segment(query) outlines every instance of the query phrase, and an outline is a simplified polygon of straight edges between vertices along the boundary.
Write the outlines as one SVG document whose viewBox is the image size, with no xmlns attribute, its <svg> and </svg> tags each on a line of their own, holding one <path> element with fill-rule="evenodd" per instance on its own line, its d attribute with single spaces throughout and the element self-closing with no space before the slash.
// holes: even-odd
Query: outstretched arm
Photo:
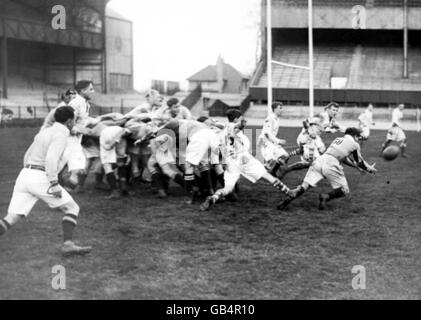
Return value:
<svg viewBox="0 0 421 320">
<path fill-rule="evenodd" d="M 357 167 L 365 171 L 370 173 L 374 173 L 378 170 L 375 169 L 375 164 L 371 165 L 366 162 L 362 156 L 360 151 L 359 150 L 355 150 L 353 153 L 353 155 L 355 162 L 357 165 Z"/>
</svg>

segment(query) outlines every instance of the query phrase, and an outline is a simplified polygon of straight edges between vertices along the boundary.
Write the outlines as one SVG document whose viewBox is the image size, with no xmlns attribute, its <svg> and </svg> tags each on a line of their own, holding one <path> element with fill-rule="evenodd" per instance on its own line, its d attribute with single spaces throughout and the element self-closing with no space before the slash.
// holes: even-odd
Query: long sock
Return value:
<svg viewBox="0 0 421 320">
<path fill-rule="evenodd" d="M 97 184 L 98 184 L 103 182 L 103 177 L 104 177 L 103 173 L 95 173 L 95 180 Z"/>
<path fill-rule="evenodd" d="M 217 185 L 218 181 L 216 172 L 213 170 L 210 171 L 211 175 L 211 179 L 212 185 L 213 190 L 216 190 Z"/>
<path fill-rule="evenodd" d="M 123 166 L 118 168 L 118 173 L 120 184 L 120 188 L 122 191 L 126 191 L 127 189 L 127 171 L 126 166 Z"/>
<path fill-rule="evenodd" d="M 182 175 L 178 173 L 179 174 L 176 174 L 173 180 L 175 181 L 173 182 L 175 182 L 181 186 L 184 187 L 184 179 Z"/>
<path fill-rule="evenodd" d="M 287 195 L 290 190 L 285 184 L 278 179 L 277 179 L 273 185 L 275 188 L 281 191 Z"/>
<path fill-rule="evenodd" d="M 208 194 L 213 194 L 214 192 L 213 188 L 212 183 L 211 173 L 210 170 L 206 170 L 206 171 L 201 172 L 201 177 L 203 181 L 203 186 L 205 190 Z"/>
<path fill-rule="evenodd" d="M 158 190 L 162 190 L 163 188 L 162 180 L 161 178 L 161 174 L 158 172 L 154 172 L 151 176 L 151 184 L 153 189 Z"/>
<path fill-rule="evenodd" d="M 224 189 L 225 185 L 224 174 L 222 174 L 224 173 L 220 174 L 217 176 L 217 180 Z"/>
<path fill-rule="evenodd" d="M 280 163 L 276 163 L 274 167 L 273 168 L 270 173 L 274 176 L 276 176 L 276 174 L 280 167 L 281 166 Z"/>
<path fill-rule="evenodd" d="M 336 198 L 340 198 L 345 196 L 345 192 L 341 189 L 343 188 L 339 188 L 332 190 L 328 195 L 329 197 L 327 201 L 330 201 Z"/>
<path fill-rule="evenodd" d="M 387 140 L 382 146 L 382 151 L 383 151 L 390 145 L 391 141 L 389 140 Z"/>
<path fill-rule="evenodd" d="M 70 214 L 66 214 L 63 219 L 62 225 L 63 231 L 63 238 L 64 242 L 73 240 L 73 233 L 75 228 L 77 224 L 77 216 Z"/>
<path fill-rule="evenodd" d="M 106 176 L 107 181 L 110 186 L 112 190 L 116 190 L 117 188 L 117 182 L 114 172 L 110 172 L 112 173 L 108 173 Z"/>
<path fill-rule="evenodd" d="M 401 151 L 401 156 L 405 157 L 405 155 L 406 147 L 402 146 L 400 147 Z"/>
<path fill-rule="evenodd" d="M 289 157 L 291 157 L 301 154 L 301 150 L 302 149 L 298 148 L 294 150 L 289 153 Z"/>
<path fill-rule="evenodd" d="M 87 173 L 83 173 L 85 174 L 80 174 L 79 177 L 79 186 L 84 186 L 86 180 L 88 175 Z"/>
<path fill-rule="evenodd" d="M 221 190 L 216 191 L 214 195 L 212 195 L 212 198 L 216 201 L 217 201 L 225 195 L 224 189 L 219 189 Z"/>
<path fill-rule="evenodd" d="M 195 184 L 195 175 L 193 174 L 187 174 L 185 175 L 184 176 L 184 184 L 185 190 L 189 193 L 191 193 Z"/>
<path fill-rule="evenodd" d="M 0 222 L 0 236 L 6 233 L 10 228 L 10 226 L 8 222 L 3 219 L 1 219 Z"/>
</svg>

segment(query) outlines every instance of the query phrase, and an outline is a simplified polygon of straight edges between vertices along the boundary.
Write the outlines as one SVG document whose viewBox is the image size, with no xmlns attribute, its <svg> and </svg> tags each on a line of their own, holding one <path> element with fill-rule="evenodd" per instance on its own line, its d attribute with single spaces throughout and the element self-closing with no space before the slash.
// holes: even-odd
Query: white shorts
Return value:
<svg viewBox="0 0 421 320">
<path fill-rule="evenodd" d="M 8 213 L 14 215 L 20 215 L 27 216 L 30 212 L 38 200 L 41 200 L 47 204 L 50 208 L 58 208 L 74 201 L 70 194 L 65 189 L 61 188 L 62 192 L 62 198 L 57 198 L 46 193 L 50 186 L 50 183 L 45 172 L 37 170 L 27 169 L 26 168 L 21 170 L 14 187 L 13 195 L 8 208 Z"/>
<path fill-rule="evenodd" d="M 387 133 L 387 140 L 389 140 L 399 142 L 406 140 L 406 136 L 404 132 L 401 127 L 395 126 L 391 128 L 390 128 Z"/>
<path fill-rule="evenodd" d="M 63 159 L 66 159 L 68 168 L 69 171 L 73 171 L 84 170 L 86 167 L 86 158 L 81 143 L 81 139 L 76 136 L 69 136 L 68 139 L 66 148 L 64 152 Z"/>
<path fill-rule="evenodd" d="M 238 159 L 227 159 L 227 169 L 224 174 L 224 178 L 226 183 L 230 183 L 230 180 L 235 180 L 234 185 L 241 175 L 248 180 L 253 183 L 255 183 L 261 179 L 267 172 L 263 164 L 255 158 L 250 154 L 247 153 L 241 156 L 238 156 Z"/>
<path fill-rule="evenodd" d="M 195 166 L 199 165 L 200 162 L 209 162 L 212 164 L 219 164 L 219 138 L 213 130 L 209 129 L 202 129 L 194 134 L 190 139 L 186 149 L 186 162 L 187 162 Z"/>
<path fill-rule="evenodd" d="M 158 149 L 156 153 L 151 155 L 148 162 L 148 167 L 153 166 L 157 164 L 161 167 L 168 164 L 176 164 L 176 160 L 174 155 L 173 154 L 170 150 L 163 151 Z M 150 170 L 153 168 L 147 168 Z"/>
<path fill-rule="evenodd" d="M 83 150 L 84 154 L 86 158 L 86 159 L 99 158 L 100 156 L 100 150 L 99 146 L 95 145 L 92 146 L 86 147 L 83 148 Z"/>
<path fill-rule="evenodd" d="M 280 145 L 278 145 L 268 141 L 262 141 L 260 147 L 261 154 L 265 162 L 276 161 L 277 161 L 281 158 L 286 157 L 288 156 L 288 152 Z"/>
<path fill-rule="evenodd" d="M 127 143 L 125 139 L 123 139 L 118 143 L 111 149 L 106 149 L 102 143 L 100 146 L 100 155 L 101 163 L 104 164 L 116 164 L 118 158 L 126 158 L 127 156 L 126 151 L 127 147 Z"/>
<path fill-rule="evenodd" d="M 361 135 L 364 139 L 368 139 L 370 135 L 370 128 L 365 126 L 360 126 L 361 131 L 362 131 Z"/>
<path fill-rule="evenodd" d="M 342 188 L 346 194 L 349 192 L 349 187 L 344 173 L 343 168 L 339 161 L 334 157 L 328 154 L 324 154 L 316 159 L 310 167 L 303 181 L 307 183 L 312 187 L 316 187 L 319 181 L 323 179 L 327 179 L 333 189 Z"/>
</svg>

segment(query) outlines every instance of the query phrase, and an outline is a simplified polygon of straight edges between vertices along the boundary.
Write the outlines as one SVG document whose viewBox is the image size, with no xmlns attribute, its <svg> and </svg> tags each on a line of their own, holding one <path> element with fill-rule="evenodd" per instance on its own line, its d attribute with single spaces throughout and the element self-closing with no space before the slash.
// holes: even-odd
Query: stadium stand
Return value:
<svg viewBox="0 0 421 320">
<path fill-rule="evenodd" d="M 421 86 L 421 49 L 415 48 L 409 50 L 410 72 L 409 80 L 402 78 L 402 70 L 403 64 L 401 48 L 391 47 L 334 46 L 320 46 L 314 48 L 314 63 L 315 69 L 314 76 L 316 88 L 329 89 L 331 77 L 337 72 L 348 79 L 346 89 L 368 89 L 401 90 L 418 90 Z M 308 71 L 275 65 L 273 69 L 273 85 L 282 88 L 308 88 Z M 273 59 L 294 65 L 308 65 L 308 49 L 306 45 L 292 45 L 275 47 Z M 267 86 L 267 75 L 265 71 L 257 85 L 263 87 Z"/>
<path fill-rule="evenodd" d="M 332 100 L 351 105 L 372 103 L 386 106 L 404 102 L 413 106 L 419 105 L 421 100 L 421 1 L 408 0 L 406 8 L 402 0 L 313 0 L 314 76 L 315 102 L 320 105 Z M 272 0 L 272 52 L 273 60 L 294 65 L 309 66 L 308 46 L 307 0 Z M 274 98 L 291 104 L 308 103 L 309 76 L 306 70 L 272 64 L 272 83 Z M 266 36 L 262 43 L 262 58 L 252 77 L 250 84 L 250 93 L 253 101 L 258 103 L 267 99 Z M 358 18 L 361 23 L 358 27 L 354 24 L 357 12 L 352 8 L 356 5 L 364 6 L 366 12 Z M 266 0 L 262 5 L 262 34 L 266 35 Z M 407 61 L 403 54 L 407 48 Z M 407 41 L 405 42 L 405 30 L 407 30 Z M 404 19 L 406 11 L 408 19 Z"/>
</svg>

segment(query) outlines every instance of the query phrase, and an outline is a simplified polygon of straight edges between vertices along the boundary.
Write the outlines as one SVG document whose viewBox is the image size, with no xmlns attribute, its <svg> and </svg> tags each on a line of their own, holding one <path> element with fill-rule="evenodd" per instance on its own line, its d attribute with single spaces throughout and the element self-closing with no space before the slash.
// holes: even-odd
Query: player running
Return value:
<svg viewBox="0 0 421 320">
<path fill-rule="evenodd" d="M 335 139 L 324 154 L 322 155 L 313 162 L 306 175 L 302 184 L 295 189 L 290 191 L 287 198 L 279 204 L 278 209 L 283 210 L 295 199 L 302 195 L 309 189 L 316 186 L 322 179 L 327 179 L 331 185 L 333 189 L 329 194 L 319 194 L 319 209 L 322 210 L 326 208 L 326 203 L 334 199 L 343 197 L 350 193 L 346 178 L 343 170 L 342 163 L 356 168 L 360 171 L 372 173 L 376 173 L 375 164 L 370 165 L 362 158 L 359 142 L 361 131 L 357 128 L 347 128 L 343 137 Z M 354 160 L 348 158 L 352 155 Z"/>
<path fill-rule="evenodd" d="M 362 132 L 361 136 L 363 140 L 368 140 L 370 133 L 371 126 L 375 125 L 374 121 L 373 120 L 373 105 L 369 104 L 366 110 L 362 113 L 361 114 L 358 119 L 359 121 L 359 128 Z"/>
<path fill-rule="evenodd" d="M 297 155 L 301 155 L 301 161 L 282 167 L 281 168 L 278 173 L 278 178 L 283 179 L 285 175 L 290 172 L 309 168 L 312 162 L 316 159 L 322 154 L 326 151 L 326 147 L 320 136 L 324 129 L 320 125 L 317 118 L 313 118 L 303 122 L 303 131 L 299 135 L 297 139 L 298 149 L 290 152 L 289 157 Z"/>
<path fill-rule="evenodd" d="M 55 112 L 55 121 L 52 126 L 39 132 L 24 157 L 24 167 L 21 171 L 16 181 L 7 216 L 0 221 L 0 235 L 2 235 L 19 221 L 28 216 L 34 206 L 38 200 L 42 200 L 51 208 L 60 210 L 64 215 L 62 223 L 64 241 L 61 251 L 64 255 L 73 254 L 83 254 L 91 252 L 91 247 L 81 247 L 76 245 L 73 241 L 73 232 L 76 226 L 80 208 L 67 191 L 60 186 L 58 182 L 58 174 L 65 165 L 65 160 L 63 156 L 68 141 L 68 137 L 75 123 L 75 116 L 74 109 L 68 106 L 59 108 Z"/>
<path fill-rule="evenodd" d="M 234 109 L 227 112 L 229 123 L 226 129 L 225 143 L 226 151 L 224 152 L 226 165 L 226 169 L 224 175 L 225 187 L 215 192 L 215 194 L 207 197 L 200 207 L 200 211 L 206 211 L 221 198 L 231 194 L 234 190 L 236 184 L 241 176 L 243 176 L 254 184 L 261 179 L 266 180 L 279 190 L 286 193 L 290 190 L 277 178 L 268 173 L 263 165 L 249 153 L 250 143 L 248 138 L 244 135 L 243 131 L 246 123 L 240 111 Z"/>
<path fill-rule="evenodd" d="M 281 165 L 285 164 L 288 157 L 288 152 L 281 146 L 285 145 L 286 141 L 277 137 L 279 130 L 283 104 L 280 102 L 274 102 L 271 107 L 273 112 L 266 119 L 263 126 L 262 132 L 258 140 L 258 145 L 260 146 L 260 150 L 264 160 L 264 164 L 267 169 L 272 175 L 276 175 L 277 172 Z"/>
<path fill-rule="evenodd" d="M 406 136 L 401 126 L 401 121 L 403 118 L 403 111 L 405 107 L 404 104 L 400 104 L 398 107 L 393 110 L 392 117 L 392 127 L 388 130 L 386 140 L 382 146 L 382 152 L 394 141 L 398 143 L 400 147 L 401 151 L 401 155 L 403 158 L 407 158 L 407 155 L 405 153 L 407 145 L 406 140 Z"/>
</svg>

